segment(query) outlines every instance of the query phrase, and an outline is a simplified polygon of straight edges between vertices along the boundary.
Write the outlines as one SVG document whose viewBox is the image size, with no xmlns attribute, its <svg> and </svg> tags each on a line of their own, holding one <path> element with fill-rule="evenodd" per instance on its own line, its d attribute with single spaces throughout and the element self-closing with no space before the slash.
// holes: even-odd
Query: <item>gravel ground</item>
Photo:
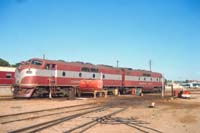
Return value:
<svg viewBox="0 0 200 133">
<path fill-rule="evenodd" d="M 94 98 L 84 98 L 73 100 L 67 100 L 64 98 L 58 98 L 50 100 L 48 99 L 13 99 L 9 97 L 0 97 L 0 115 L 3 115 L 16 113 L 52 108 L 90 103 L 94 105 L 98 103 L 108 103 L 113 105 L 113 108 L 100 112 L 96 113 L 92 113 L 79 118 L 74 119 L 68 122 L 65 122 L 47 129 L 40 131 L 45 133 L 62 132 L 67 130 L 71 128 L 89 121 L 97 117 L 105 115 L 110 113 L 116 110 L 124 107 L 128 107 L 128 109 L 116 115 L 112 116 L 111 120 L 96 125 L 85 132 L 88 133 L 108 133 L 112 132 L 117 133 L 125 133 L 123 132 L 132 133 L 153 132 L 176 133 L 199 133 L 200 127 L 200 115 L 199 111 L 200 107 L 200 91 L 191 91 L 192 99 L 172 99 L 168 96 L 165 98 L 161 98 L 159 94 L 146 94 L 142 97 L 132 96 L 131 95 L 114 97 L 102 98 L 92 99 Z M 0 132 L 2 133 L 27 126 L 28 125 L 38 123 L 45 121 L 56 118 L 55 116 L 53 117 L 36 119 L 34 120 L 29 120 L 7 124 L 0 124 Z M 116 122 L 116 120 L 136 122 L 141 124 L 140 125 L 132 124 L 133 125 L 128 125 L 124 123 Z M 151 108 L 147 107 L 153 102 L 155 102 L 155 108 Z M 62 117 L 60 115 L 56 117 Z"/>
</svg>

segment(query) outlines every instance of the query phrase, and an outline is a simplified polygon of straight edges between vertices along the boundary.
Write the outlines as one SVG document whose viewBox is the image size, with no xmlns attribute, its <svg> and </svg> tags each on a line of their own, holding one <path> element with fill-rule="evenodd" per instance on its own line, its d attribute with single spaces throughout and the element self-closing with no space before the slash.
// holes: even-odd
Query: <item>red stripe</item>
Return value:
<svg viewBox="0 0 200 133">
<path fill-rule="evenodd" d="M 0 85 L 12 85 L 14 83 L 14 79 L 13 78 L 11 79 L 0 79 Z"/>
<path fill-rule="evenodd" d="M 135 81 L 125 81 L 124 87 L 125 86 L 130 86 L 139 87 L 148 88 L 161 87 L 162 85 L 162 83 L 160 82 L 149 82 Z"/>
</svg>

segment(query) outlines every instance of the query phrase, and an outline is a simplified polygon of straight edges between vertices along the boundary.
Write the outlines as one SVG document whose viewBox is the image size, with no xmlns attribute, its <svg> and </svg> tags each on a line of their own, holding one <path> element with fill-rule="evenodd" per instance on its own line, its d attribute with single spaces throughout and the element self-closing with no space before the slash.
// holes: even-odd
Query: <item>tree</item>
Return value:
<svg viewBox="0 0 200 133">
<path fill-rule="evenodd" d="M 10 66 L 9 62 L 1 58 L 0 59 L 0 66 Z"/>
<path fill-rule="evenodd" d="M 12 67 L 17 67 L 21 64 L 19 63 L 15 63 L 17 64 L 13 64 Z"/>
</svg>

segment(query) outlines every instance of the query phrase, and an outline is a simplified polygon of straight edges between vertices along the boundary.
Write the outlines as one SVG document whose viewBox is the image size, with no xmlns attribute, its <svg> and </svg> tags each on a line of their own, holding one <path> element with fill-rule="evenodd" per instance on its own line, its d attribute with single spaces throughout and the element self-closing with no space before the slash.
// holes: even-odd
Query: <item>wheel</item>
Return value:
<svg viewBox="0 0 200 133">
<path fill-rule="evenodd" d="M 126 89 L 123 89 L 122 94 L 126 94 Z"/>
<path fill-rule="evenodd" d="M 72 88 L 71 87 L 68 91 L 68 98 L 71 99 L 75 99 L 75 90 Z"/>
</svg>

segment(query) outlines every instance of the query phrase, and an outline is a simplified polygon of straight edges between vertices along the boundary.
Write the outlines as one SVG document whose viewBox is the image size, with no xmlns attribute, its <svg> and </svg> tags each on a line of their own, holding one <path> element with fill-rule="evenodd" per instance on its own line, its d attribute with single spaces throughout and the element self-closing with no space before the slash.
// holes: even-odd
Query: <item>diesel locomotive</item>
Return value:
<svg viewBox="0 0 200 133">
<path fill-rule="evenodd" d="M 27 61 L 23 62 L 16 68 L 15 75 L 15 83 L 13 87 L 14 88 L 13 92 L 13 96 L 17 98 L 18 97 L 24 97 L 28 98 L 33 97 L 40 97 L 47 96 L 52 90 L 52 95 L 57 96 L 68 96 L 71 90 L 78 90 L 80 80 L 87 79 L 101 79 L 102 77 L 103 83 L 103 89 L 110 90 L 114 89 L 118 89 L 120 93 L 127 93 L 133 88 L 140 88 L 144 91 L 148 91 L 159 90 L 162 86 L 162 78 L 163 78 L 162 74 L 155 72 L 143 70 L 137 70 L 129 68 L 121 68 L 105 65 L 94 65 L 89 63 L 77 62 L 68 62 L 56 60 L 50 60 L 34 58 Z"/>
</svg>

